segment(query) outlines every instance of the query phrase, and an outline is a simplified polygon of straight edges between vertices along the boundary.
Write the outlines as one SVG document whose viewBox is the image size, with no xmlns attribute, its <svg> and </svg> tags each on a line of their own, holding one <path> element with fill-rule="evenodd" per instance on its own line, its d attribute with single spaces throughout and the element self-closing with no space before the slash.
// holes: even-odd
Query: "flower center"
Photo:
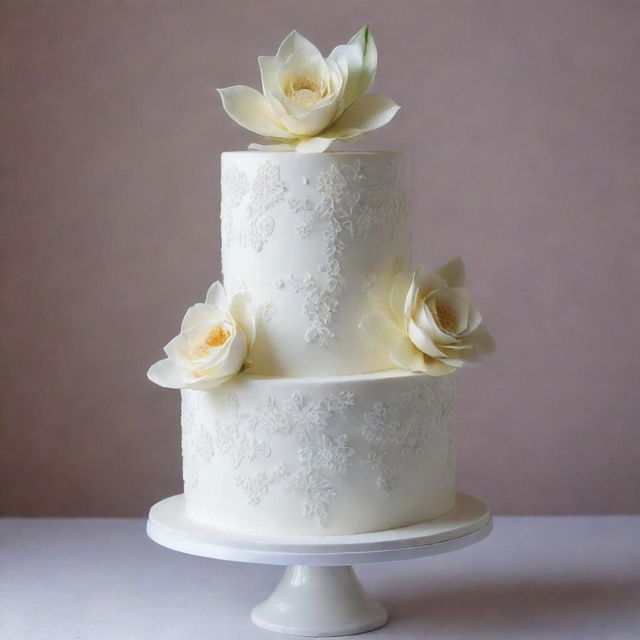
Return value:
<svg viewBox="0 0 640 640">
<path fill-rule="evenodd" d="M 230 334 L 227 330 L 220 326 L 216 326 L 211 329 L 205 338 L 205 344 L 211 347 L 218 347 L 224 344 L 229 338 Z"/>
<path fill-rule="evenodd" d="M 456 317 L 452 310 L 448 307 L 442 304 L 436 303 L 436 314 L 439 326 L 445 332 L 451 334 L 455 334 L 456 330 Z"/>
<path fill-rule="evenodd" d="M 318 83 L 316 80 L 307 76 L 297 76 L 290 82 L 287 93 L 288 97 L 294 102 L 302 106 L 311 106 L 319 102 L 326 96 L 327 88 Z"/>
</svg>

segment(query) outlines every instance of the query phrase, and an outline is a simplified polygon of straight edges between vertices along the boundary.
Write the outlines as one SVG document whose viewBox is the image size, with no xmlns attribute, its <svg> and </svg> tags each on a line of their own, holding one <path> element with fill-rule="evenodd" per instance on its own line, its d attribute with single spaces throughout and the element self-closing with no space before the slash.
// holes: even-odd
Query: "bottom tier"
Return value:
<svg viewBox="0 0 640 640">
<path fill-rule="evenodd" d="M 405 526 L 435 518 L 452 509 L 455 501 L 455 444 L 450 422 L 454 391 L 453 377 L 436 378 L 393 370 L 370 374 L 323 378 L 272 378 L 243 375 L 212 391 L 182 390 L 182 439 L 186 510 L 189 517 L 218 527 L 252 533 L 282 535 L 332 535 L 361 533 Z"/>
</svg>

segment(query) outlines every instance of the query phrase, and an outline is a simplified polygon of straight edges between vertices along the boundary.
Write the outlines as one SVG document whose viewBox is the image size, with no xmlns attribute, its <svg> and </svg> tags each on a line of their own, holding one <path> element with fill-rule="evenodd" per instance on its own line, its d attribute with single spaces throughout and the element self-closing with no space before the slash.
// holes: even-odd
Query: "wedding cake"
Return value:
<svg viewBox="0 0 640 640">
<path fill-rule="evenodd" d="M 411 242 L 404 156 L 394 152 L 329 152 L 333 141 L 355 139 L 389 122 L 400 107 L 384 96 L 367 93 L 377 68 L 377 51 L 367 27 L 324 58 L 315 46 L 295 31 L 284 40 L 274 57 L 259 57 L 263 93 L 242 85 L 220 90 L 225 111 L 239 124 L 268 139 L 268 145 L 252 144 L 249 151 L 221 154 L 221 223 L 223 283 L 213 283 L 204 301 L 188 309 L 178 335 L 165 346 L 167 358 L 150 367 L 149 378 L 161 386 L 181 389 L 184 491 L 187 516 L 223 529 L 280 536 L 350 534 L 400 527 L 432 519 L 449 511 L 455 503 L 455 445 L 451 420 L 455 371 L 490 354 L 495 346 L 464 286 L 464 265 L 458 257 L 434 272 L 411 265 Z"/>
</svg>

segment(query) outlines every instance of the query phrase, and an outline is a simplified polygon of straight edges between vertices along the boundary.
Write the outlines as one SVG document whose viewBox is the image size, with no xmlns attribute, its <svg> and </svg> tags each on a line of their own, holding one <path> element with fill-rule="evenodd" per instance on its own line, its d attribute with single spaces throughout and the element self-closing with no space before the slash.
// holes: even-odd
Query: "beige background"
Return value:
<svg viewBox="0 0 640 640">
<path fill-rule="evenodd" d="M 434 266 L 460 252 L 469 264 L 471 290 L 501 345 L 495 360 L 461 375 L 462 398 L 459 413 L 459 484 L 487 499 L 498 513 L 626 513 L 640 510 L 639 372 L 640 108 L 640 1 L 300 1 L 6 0 L 0 4 L 2 105 L 2 383 L 1 504 L 3 513 L 26 515 L 142 515 L 153 501 L 180 490 L 178 394 L 148 384 L 144 373 L 176 330 L 186 306 L 200 299 L 219 272 L 219 152 L 243 148 L 253 139 L 225 117 L 214 88 L 231 84 L 258 84 L 257 55 L 271 53 L 294 26 L 327 50 L 346 40 L 366 21 L 370 21 L 381 53 L 377 88 L 405 107 L 391 125 L 360 143 L 360 147 L 406 150 L 412 167 L 415 260 Z"/>
</svg>

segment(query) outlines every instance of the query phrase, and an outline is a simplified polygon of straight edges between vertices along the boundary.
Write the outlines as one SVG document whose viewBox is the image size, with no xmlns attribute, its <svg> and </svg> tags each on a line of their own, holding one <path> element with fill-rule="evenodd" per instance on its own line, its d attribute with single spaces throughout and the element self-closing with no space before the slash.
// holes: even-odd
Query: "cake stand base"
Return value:
<svg viewBox="0 0 640 640">
<path fill-rule="evenodd" d="M 383 626 L 387 620 L 387 613 L 379 604 L 368 599 L 354 571 L 352 566 L 320 567 L 294 565 L 287 568 L 279 584 L 271 596 L 252 610 L 251 619 L 258 626 L 276 632 L 301 636 L 321 637 L 350 635 L 369 631 Z"/>
<path fill-rule="evenodd" d="M 455 506 L 450 512 L 431 521 L 396 529 L 359 534 L 335 536 L 283 537 L 260 536 L 224 530 L 191 519 L 186 516 L 183 495 L 168 498 L 152 506 L 146 530 L 151 539 L 168 548 L 189 554 L 226 560 L 287 566 L 284 575 L 272 595 L 252 610 L 251 619 L 258 626 L 280 633 L 311 637 L 343 636 L 369 631 L 385 625 L 388 614 L 380 605 L 368 599 L 352 568 L 353 564 L 411 559 L 453 551 L 479 542 L 491 532 L 491 515 L 485 503 L 469 495 L 457 493 Z"/>
</svg>

